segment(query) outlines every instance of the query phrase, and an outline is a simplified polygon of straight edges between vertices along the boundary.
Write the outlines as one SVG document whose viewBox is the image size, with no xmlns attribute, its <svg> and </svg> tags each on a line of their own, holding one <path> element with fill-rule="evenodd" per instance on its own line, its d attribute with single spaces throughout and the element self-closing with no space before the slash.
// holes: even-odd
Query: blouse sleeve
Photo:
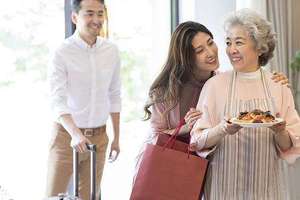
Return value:
<svg viewBox="0 0 300 200">
<path fill-rule="evenodd" d="M 217 126 L 216 122 L 215 122 L 213 114 L 216 114 L 216 109 L 215 111 L 216 106 L 214 106 L 216 103 L 215 88 L 214 90 L 213 85 L 208 82 L 204 85 L 204 86 L 201 92 L 201 94 L 197 105 L 197 109 L 201 111 L 203 113 L 200 119 L 198 119 L 191 132 L 191 146 L 192 146 L 196 147 L 198 155 L 202 156 L 200 157 L 205 157 L 211 153 L 216 149 L 216 146 L 212 147 L 214 148 L 206 149 L 204 148 L 206 143 L 207 138 L 211 131 L 214 131 L 214 126 L 218 127 Z"/>
<path fill-rule="evenodd" d="M 163 132 L 169 128 L 168 125 L 166 117 L 163 114 L 165 110 L 165 105 L 164 107 L 163 103 L 157 103 L 152 106 L 152 113 L 151 117 L 150 122 L 151 129 L 154 134 L 158 134 Z"/>
<path fill-rule="evenodd" d="M 295 161 L 299 156 L 300 158 L 300 119 L 298 114 L 295 108 L 294 100 L 291 91 L 288 87 L 284 86 L 281 87 L 283 87 L 282 100 L 282 104 L 280 112 L 280 116 L 286 121 L 286 129 L 291 139 L 292 143 L 292 147 L 286 151 L 282 151 L 277 144 L 277 149 L 279 153 L 279 156 L 288 162 L 291 163 L 295 162 Z"/>
</svg>

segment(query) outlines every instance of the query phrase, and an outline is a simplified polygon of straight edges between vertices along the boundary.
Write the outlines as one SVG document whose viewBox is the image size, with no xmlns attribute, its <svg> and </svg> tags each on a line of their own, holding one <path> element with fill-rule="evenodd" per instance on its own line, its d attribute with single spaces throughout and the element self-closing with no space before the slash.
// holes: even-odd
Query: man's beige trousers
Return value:
<svg viewBox="0 0 300 200">
<path fill-rule="evenodd" d="M 72 165 L 73 161 L 73 151 L 71 147 L 70 148 L 71 137 L 61 125 L 55 123 L 54 125 L 52 137 L 50 144 L 50 148 L 48 162 L 47 186 L 46 191 L 46 197 L 56 196 L 60 193 L 65 193 L 67 189 L 72 173 L 73 169 Z M 105 156 L 108 143 L 108 137 L 106 133 L 105 127 L 101 127 L 101 129 L 98 129 L 99 133 L 93 136 L 89 136 L 87 137 L 92 143 L 97 145 L 96 162 L 96 167 L 97 171 L 96 176 L 96 199 L 99 199 L 100 191 L 100 184 L 103 172 L 104 165 L 105 161 Z M 79 194 L 81 199 L 85 200 L 89 200 L 90 192 L 90 156 L 89 151 L 85 153 L 79 154 Z"/>
</svg>

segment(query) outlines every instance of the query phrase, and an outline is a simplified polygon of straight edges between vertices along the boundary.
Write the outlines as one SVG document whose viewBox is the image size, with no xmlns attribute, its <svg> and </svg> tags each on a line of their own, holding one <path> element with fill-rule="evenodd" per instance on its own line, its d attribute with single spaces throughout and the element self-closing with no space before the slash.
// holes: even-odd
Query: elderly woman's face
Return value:
<svg viewBox="0 0 300 200">
<path fill-rule="evenodd" d="M 203 32 L 198 32 L 194 37 L 192 41 L 192 45 L 195 53 L 195 59 L 196 65 L 198 70 L 205 71 L 212 71 L 216 70 L 219 66 L 218 53 L 218 49 L 215 43 L 212 38 L 208 34 Z"/>
<path fill-rule="evenodd" d="M 233 26 L 227 31 L 226 44 L 227 46 L 226 51 L 231 63 L 236 71 L 243 72 L 252 72 L 256 71 L 259 67 L 258 62 L 259 53 L 258 50 L 256 50 L 254 41 L 252 40 L 247 32 L 242 26 L 238 25 L 234 26 Z"/>
</svg>

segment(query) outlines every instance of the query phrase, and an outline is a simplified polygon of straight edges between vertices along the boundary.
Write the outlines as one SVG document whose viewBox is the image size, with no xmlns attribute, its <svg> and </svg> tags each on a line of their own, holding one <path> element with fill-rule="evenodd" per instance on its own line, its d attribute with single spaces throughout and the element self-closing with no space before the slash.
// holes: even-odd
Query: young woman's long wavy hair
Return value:
<svg viewBox="0 0 300 200">
<path fill-rule="evenodd" d="M 192 41 L 194 37 L 197 33 L 202 32 L 206 33 L 213 38 L 212 33 L 203 25 L 196 22 L 189 21 L 179 24 L 176 29 L 172 35 L 168 55 L 167 60 L 162 70 L 158 76 L 154 81 L 151 86 L 149 92 L 149 99 L 144 107 L 145 115 L 145 121 L 151 117 L 151 112 L 149 108 L 156 103 L 160 103 L 164 102 L 167 108 L 163 114 L 165 115 L 178 103 L 179 97 L 180 88 L 182 84 L 186 82 L 193 73 L 195 66 L 195 55 L 194 50 L 192 45 Z"/>
</svg>

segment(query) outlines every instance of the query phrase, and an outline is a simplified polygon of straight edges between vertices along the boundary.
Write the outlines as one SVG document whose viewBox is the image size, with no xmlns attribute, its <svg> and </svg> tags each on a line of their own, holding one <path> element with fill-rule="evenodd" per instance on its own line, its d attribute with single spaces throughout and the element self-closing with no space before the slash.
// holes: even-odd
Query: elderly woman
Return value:
<svg viewBox="0 0 300 200">
<path fill-rule="evenodd" d="M 225 23 L 227 54 L 233 66 L 233 71 L 226 72 L 213 77 L 207 81 L 202 90 L 197 107 L 204 115 L 197 121 L 192 131 L 191 147 L 200 152 L 207 148 L 213 151 L 209 154 L 210 162 L 205 188 L 205 199 L 212 200 L 234 200 L 249 199 L 280 200 L 285 199 L 285 192 L 283 183 L 280 179 L 279 157 L 284 157 L 292 149 L 299 145 L 300 125 L 300 119 L 295 109 L 293 97 L 288 87 L 269 81 L 272 74 L 264 70 L 262 66 L 266 65 L 272 56 L 275 45 L 275 37 L 270 25 L 266 20 L 251 10 L 244 9 L 229 16 Z M 271 111 L 273 115 L 279 116 L 284 120 L 270 127 L 258 127 L 246 128 L 227 120 L 237 116 L 242 112 L 255 110 Z"/>
</svg>

